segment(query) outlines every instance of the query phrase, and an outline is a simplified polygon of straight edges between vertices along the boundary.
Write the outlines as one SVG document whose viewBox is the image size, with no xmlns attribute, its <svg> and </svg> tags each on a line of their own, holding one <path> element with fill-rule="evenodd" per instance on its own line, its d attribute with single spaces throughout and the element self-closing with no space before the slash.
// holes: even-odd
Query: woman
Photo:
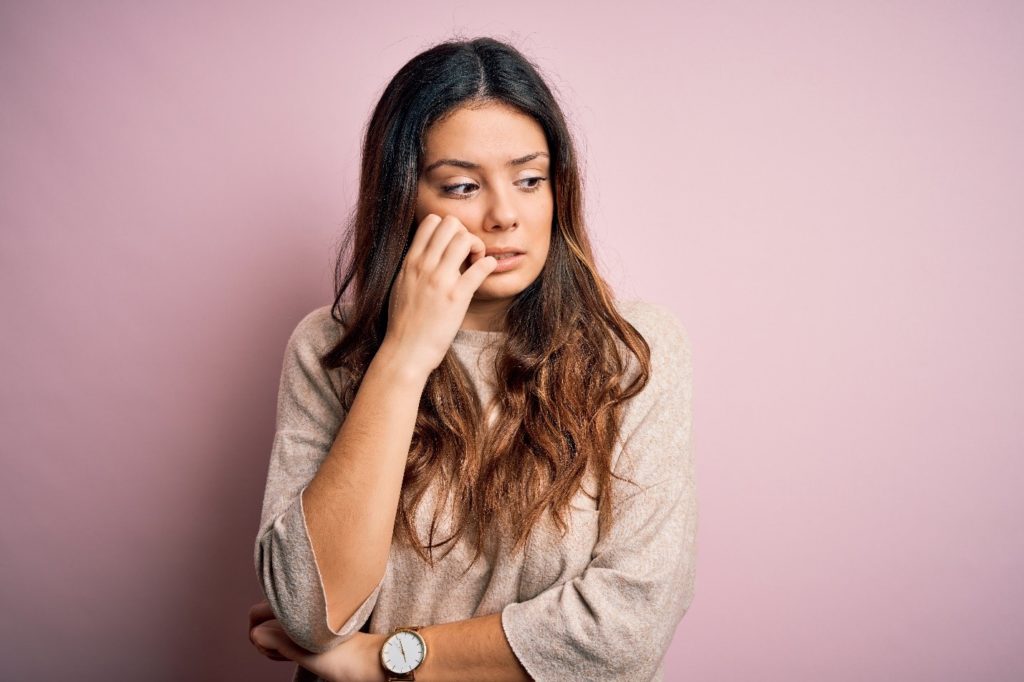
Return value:
<svg viewBox="0 0 1024 682">
<path fill-rule="evenodd" d="M 313 310 L 298 323 L 287 344 L 278 400 L 278 417 L 254 559 L 267 600 L 250 611 L 250 639 L 268 657 L 298 662 L 295 680 L 661 680 L 663 655 L 693 596 L 697 510 L 691 443 L 691 362 L 687 333 L 671 312 L 649 302 L 616 300 L 597 272 L 584 223 L 578 160 L 561 110 L 536 68 L 513 47 L 490 38 L 441 43 L 410 60 L 389 83 L 369 122 L 364 141 L 359 203 L 349 235 L 355 243 L 332 305 Z M 338 259 L 341 274 L 351 241 Z"/>
</svg>

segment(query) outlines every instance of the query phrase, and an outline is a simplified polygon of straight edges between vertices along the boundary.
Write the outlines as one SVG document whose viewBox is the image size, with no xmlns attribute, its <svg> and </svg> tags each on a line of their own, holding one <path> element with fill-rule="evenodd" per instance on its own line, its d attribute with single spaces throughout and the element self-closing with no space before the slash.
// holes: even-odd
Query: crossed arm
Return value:
<svg viewBox="0 0 1024 682">
<path fill-rule="evenodd" d="M 297 326 L 287 344 L 279 389 L 277 426 L 254 559 L 269 602 L 255 606 L 250 614 L 250 637 L 260 649 L 279 652 L 289 659 L 304 658 L 313 665 L 356 664 L 365 674 L 358 679 L 375 679 L 382 675 L 378 653 L 385 637 L 355 631 L 368 619 L 376 599 L 388 554 L 404 463 L 426 377 L 409 374 L 390 348 L 381 348 L 367 372 L 343 427 L 340 406 L 329 377 L 319 367 L 318 356 L 332 341 L 324 335 L 331 322 L 322 309 L 306 316 Z M 417 680 L 530 680 L 504 637 L 500 613 L 421 629 L 430 654 L 417 673 Z M 263 635 L 271 644 L 262 648 L 256 640 Z M 270 621 L 275 623 L 253 632 L 254 625 Z M 286 621 L 278 623 L 274 610 Z"/>
<path fill-rule="evenodd" d="M 651 335 L 655 381 L 636 400 L 632 425 L 616 471 L 643 485 L 621 500 L 611 532 L 600 536 L 586 571 L 525 601 L 507 604 L 501 612 L 461 621 L 427 626 L 421 630 L 429 653 L 416 679 L 524 680 L 603 679 L 650 681 L 693 595 L 697 513 L 691 441 L 691 383 L 690 347 L 684 331 L 672 320 L 659 319 Z M 362 672 L 323 678 L 342 681 L 384 679 L 378 656 L 384 635 L 357 632 L 373 610 L 380 584 L 359 606 L 341 611 L 351 615 L 346 622 L 328 621 L 324 586 L 313 554 L 303 514 L 301 488 L 311 477 L 326 448 L 322 439 L 309 437 L 309 429 L 281 429 L 279 424 L 255 559 L 265 592 L 279 614 L 288 618 L 288 636 L 281 628 L 269 646 L 307 668 L 327 661 Z M 289 398 L 287 376 L 282 385 L 284 406 L 299 404 Z M 319 432 L 331 434 L 337 425 L 328 424 Z M 308 416 L 308 399 L 301 404 Z"/>
<path fill-rule="evenodd" d="M 501 612 L 454 622 L 430 625 L 420 629 L 429 653 L 416 675 L 416 680 L 479 680 L 483 681 L 593 679 L 646 682 L 652 679 L 677 625 L 693 600 L 696 512 L 694 488 L 671 476 L 622 501 L 625 512 L 611 532 L 599 539 L 593 558 L 583 573 L 564 583 L 556 584 L 527 601 L 508 603 Z M 365 682 L 384 679 L 378 656 L 386 634 L 365 634 L 356 630 L 364 623 L 377 595 L 371 595 L 357 614 L 334 633 L 334 640 L 310 642 L 322 654 L 304 651 L 279 628 L 278 636 L 266 645 L 324 678 L 338 682 Z M 305 619 L 290 623 L 290 631 L 300 631 Z M 265 617 L 273 617 L 268 605 Z M 286 614 L 297 610 L 286 606 Z"/>
<path fill-rule="evenodd" d="M 533 681 L 513 652 L 503 632 L 500 612 L 465 620 L 427 626 L 418 630 L 426 643 L 429 654 L 416 672 L 416 682 L 528 682 Z M 317 654 L 307 652 L 290 640 L 280 628 L 260 624 L 274 618 L 268 603 L 264 602 L 253 607 L 250 613 L 250 639 L 261 652 L 276 660 L 291 660 L 332 682 L 385 682 L 386 678 L 379 662 L 379 652 L 388 635 L 357 633 L 328 652 Z"/>
</svg>

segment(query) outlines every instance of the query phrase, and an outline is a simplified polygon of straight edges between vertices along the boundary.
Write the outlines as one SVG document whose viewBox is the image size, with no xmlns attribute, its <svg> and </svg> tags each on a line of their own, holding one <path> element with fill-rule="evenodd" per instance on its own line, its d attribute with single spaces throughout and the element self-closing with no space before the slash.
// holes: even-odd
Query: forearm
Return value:
<svg viewBox="0 0 1024 682">
<path fill-rule="evenodd" d="M 501 612 L 461 621 L 432 625 L 420 630 L 428 648 L 428 655 L 422 666 L 422 672 L 417 671 L 416 677 L 418 682 L 518 682 L 531 680 L 508 643 L 501 622 Z"/>
<path fill-rule="evenodd" d="M 427 645 L 427 657 L 415 672 L 416 682 L 528 682 L 532 680 L 520 663 L 508 643 L 501 624 L 501 612 L 470 619 L 423 627 L 418 630 Z M 379 662 L 380 647 L 388 635 L 377 635 L 370 654 L 376 656 L 376 667 L 382 671 L 379 680 L 386 679 Z"/>
<path fill-rule="evenodd" d="M 428 376 L 411 369 L 385 344 L 370 363 L 347 415 L 335 438 L 331 449 L 302 495 L 302 503 L 310 539 L 324 586 L 329 626 L 335 630 L 346 622 L 375 587 L 383 575 L 389 554 L 400 490 L 421 396 Z"/>
</svg>

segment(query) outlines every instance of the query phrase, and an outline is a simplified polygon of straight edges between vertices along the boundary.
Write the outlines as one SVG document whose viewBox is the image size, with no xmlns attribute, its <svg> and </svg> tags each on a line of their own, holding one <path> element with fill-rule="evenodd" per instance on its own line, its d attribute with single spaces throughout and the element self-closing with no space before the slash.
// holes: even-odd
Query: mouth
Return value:
<svg viewBox="0 0 1024 682">
<path fill-rule="evenodd" d="M 497 265 L 491 274 L 500 274 L 514 269 L 521 265 L 524 261 L 525 256 L 523 252 L 510 251 L 502 253 L 492 253 L 486 254 L 494 256 L 497 260 Z"/>
<path fill-rule="evenodd" d="M 500 261 L 506 258 L 510 258 L 525 253 L 522 250 L 513 248 L 506 248 L 504 249 L 490 249 L 485 252 L 485 256 L 492 256 Z"/>
</svg>

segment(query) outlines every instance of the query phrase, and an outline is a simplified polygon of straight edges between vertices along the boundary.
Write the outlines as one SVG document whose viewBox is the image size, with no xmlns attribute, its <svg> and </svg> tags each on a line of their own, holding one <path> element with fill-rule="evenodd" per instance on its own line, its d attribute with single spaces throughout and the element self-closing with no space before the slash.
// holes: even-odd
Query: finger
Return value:
<svg viewBox="0 0 1024 682">
<path fill-rule="evenodd" d="M 271 660 L 280 661 L 288 661 L 292 660 L 274 650 L 267 649 L 253 642 L 254 646 L 261 655 Z"/>
<path fill-rule="evenodd" d="M 479 239 L 467 231 L 456 234 L 449 243 L 438 265 L 438 269 L 449 272 L 453 272 L 457 270 L 461 273 L 461 266 L 465 263 L 473 248 L 477 248 L 476 243 Z"/>
<path fill-rule="evenodd" d="M 434 231 L 442 221 L 441 216 L 431 213 L 424 217 L 417 228 L 406 256 L 407 259 L 420 258 Z"/>
<path fill-rule="evenodd" d="M 252 628 L 249 632 L 249 638 L 252 645 L 263 655 L 273 660 L 284 661 L 291 660 L 279 653 L 275 650 L 266 648 L 257 642 L 254 635 L 256 628 Z"/>
<path fill-rule="evenodd" d="M 264 625 L 250 629 L 249 638 L 254 647 L 263 655 L 274 660 L 292 660 L 285 657 L 268 643 L 274 641 L 274 637 L 268 634 L 268 626 Z"/>
<path fill-rule="evenodd" d="M 288 659 L 300 664 L 308 663 L 316 655 L 298 646 L 281 630 L 274 628 L 269 628 L 262 625 L 254 629 L 252 635 L 254 643 L 264 648 L 274 650 Z"/>
<path fill-rule="evenodd" d="M 472 238 L 468 256 L 460 264 L 460 273 L 464 273 L 467 268 L 485 256 L 486 250 L 486 246 L 482 239 L 468 232 Z"/>
<path fill-rule="evenodd" d="M 442 256 L 448 245 L 457 233 L 466 230 L 465 226 L 455 216 L 447 215 L 433 232 L 429 242 L 419 260 L 424 270 L 429 272 L 438 268 Z"/>
<path fill-rule="evenodd" d="M 250 608 L 248 616 L 250 629 L 262 622 L 276 617 L 270 606 L 269 602 L 266 600 L 254 605 Z"/>
<path fill-rule="evenodd" d="M 493 271 L 497 266 L 498 260 L 492 256 L 486 256 L 479 259 L 464 272 L 460 277 L 455 287 L 458 292 L 462 295 L 470 297 L 480 286 L 483 282 Z"/>
</svg>

